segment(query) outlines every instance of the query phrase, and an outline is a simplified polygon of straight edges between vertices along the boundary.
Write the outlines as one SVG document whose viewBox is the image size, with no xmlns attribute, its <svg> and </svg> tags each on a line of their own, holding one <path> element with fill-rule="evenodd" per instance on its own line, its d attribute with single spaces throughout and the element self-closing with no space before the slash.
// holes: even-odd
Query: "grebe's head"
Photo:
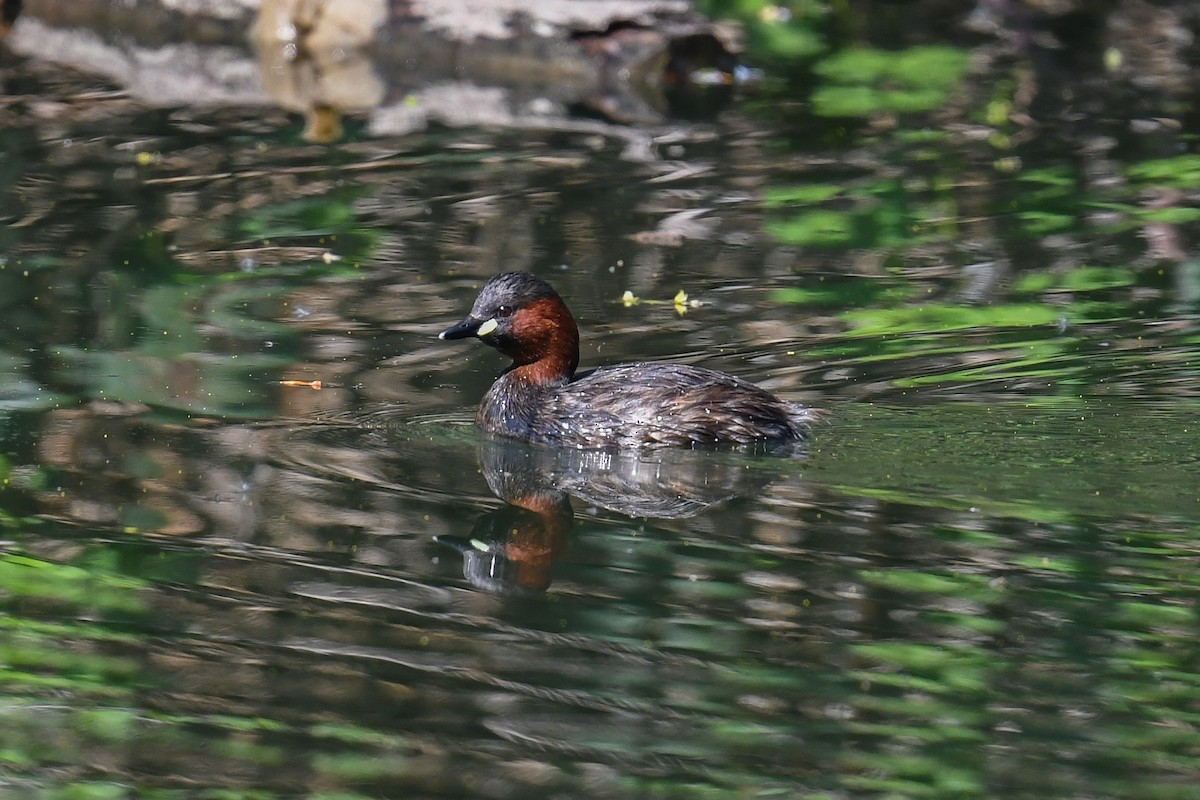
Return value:
<svg viewBox="0 0 1200 800">
<path fill-rule="evenodd" d="M 468 338 L 474 336 L 511 358 L 517 367 L 542 362 L 544 366 L 539 375 L 540 379 L 570 378 L 578 365 L 578 331 L 575 321 L 561 298 L 548 283 L 526 272 L 508 272 L 494 276 L 481 290 L 467 318 L 441 333 L 438 338 L 445 340 Z"/>
</svg>

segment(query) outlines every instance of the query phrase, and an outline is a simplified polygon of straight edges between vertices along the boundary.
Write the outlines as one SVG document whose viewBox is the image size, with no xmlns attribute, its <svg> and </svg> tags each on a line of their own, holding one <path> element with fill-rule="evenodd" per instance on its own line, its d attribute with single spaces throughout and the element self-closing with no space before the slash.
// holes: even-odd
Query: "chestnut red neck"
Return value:
<svg viewBox="0 0 1200 800">
<path fill-rule="evenodd" d="M 579 363 L 579 337 L 577 325 L 564 303 L 556 297 L 537 299 L 515 312 L 512 319 L 512 332 L 517 345 L 511 356 L 514 363 L 511 373 L 514 377 L 535 384 L 558 383 L 568 381 L 573 377 Z"/>
</svg>

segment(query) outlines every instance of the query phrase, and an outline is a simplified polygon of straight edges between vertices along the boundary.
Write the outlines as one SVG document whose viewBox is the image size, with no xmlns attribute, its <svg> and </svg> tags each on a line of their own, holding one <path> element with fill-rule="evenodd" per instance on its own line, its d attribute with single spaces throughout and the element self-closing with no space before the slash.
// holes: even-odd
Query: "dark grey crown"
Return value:
<svg viewBox="0 0 1200 800">
<path fill-rule="evenodd" d="M 527 272 L 514 271 L 499 274 L 490 279 L 478 295 L 472 310 L 472 316 L 482 319 L 491 318 L 502 305 L 515 310 L 537 299 L 560 298 L 553 288 L 545 281 Z"/>
</svg>

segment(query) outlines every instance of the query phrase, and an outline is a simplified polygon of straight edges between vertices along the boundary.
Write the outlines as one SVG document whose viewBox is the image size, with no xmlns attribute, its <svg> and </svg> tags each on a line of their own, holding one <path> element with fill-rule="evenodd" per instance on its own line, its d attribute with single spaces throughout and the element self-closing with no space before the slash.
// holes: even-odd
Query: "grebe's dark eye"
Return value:
<svg viewBox="0 0 1200 800">
<path fill-rule="evenodd" d="M 510 316 L 513 312 L 513 307 L 506 305 L 500 305 L 496 310 L 495 316 L 500 317 L 506 317 Z"/>
</svg>

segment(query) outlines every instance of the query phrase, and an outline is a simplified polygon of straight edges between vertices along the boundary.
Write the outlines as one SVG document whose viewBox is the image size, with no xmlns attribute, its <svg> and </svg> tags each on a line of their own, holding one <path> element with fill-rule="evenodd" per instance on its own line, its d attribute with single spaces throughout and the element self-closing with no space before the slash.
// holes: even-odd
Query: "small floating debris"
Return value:
<svg viewBox="0 0 1200 800">
<path fill-rule="evenodd" d="M 684 290 L 680 289 L 673 299 L 673 304 L 677 314 L 681 316 L 686 312 L 688 305 L 689 299 L 687 294 Z"/>
<path fill-rule="evenodd" d="M 670 302 L 674 307 L 677 313 L 682 316 L 688 308 L 698 307 L 701 303 L 697 300 L 691 299 L 685 290 L 680 289 Z M 634 294 L 631 290 L 626 290 L 619 300 L 626 308 L 643 303 L 650 305 L 665 305 L 669 301 L 643 299 Z"/>
</svg>

